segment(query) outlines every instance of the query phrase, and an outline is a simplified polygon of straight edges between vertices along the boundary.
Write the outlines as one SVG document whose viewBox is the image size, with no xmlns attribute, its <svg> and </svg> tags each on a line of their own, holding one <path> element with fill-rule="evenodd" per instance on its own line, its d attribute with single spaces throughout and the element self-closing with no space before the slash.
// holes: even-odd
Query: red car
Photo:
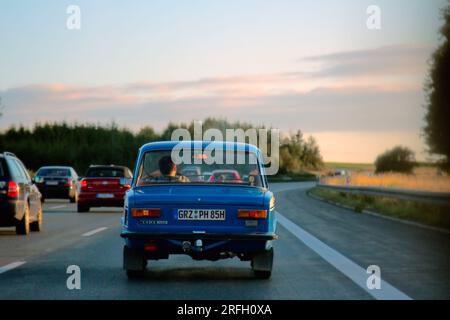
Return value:
<svg viewBox="0 0 450 320">
<path fill-rule="evenodd" d="M 215 170 L 214 172 L 213 170 L 211 177 L 209 178 L 209 182 L 222 183 L 243 183 L 243 181 L 241 178 L 239 173 L 235 170 Z"/>
<path fill-rule="evenodd" d="M 129 168 L 121 166 L 116 166 L 112 165 L 108 166 L 90 166 L 84 178 L 80 182 L 80 188 L 78 198 L 78 212 L 88 212 L 93 207 L 122 207 L 124 203 L 124 198 L 125 194 L 130 188 L 132 180 L 132 174 Z"/>
</svg>

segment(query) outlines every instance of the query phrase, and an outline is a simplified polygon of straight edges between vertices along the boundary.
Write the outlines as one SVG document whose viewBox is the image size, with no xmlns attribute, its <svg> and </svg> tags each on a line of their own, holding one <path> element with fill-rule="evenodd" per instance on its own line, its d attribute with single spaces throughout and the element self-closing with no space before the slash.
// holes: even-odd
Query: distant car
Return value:
<svg viewBox="0 0 450 320">
<path fill-rule="evenodd" d="M 199 182 L 204 180 L 204 178 L 201 171 L 201 168 L 197 166 L 188 166 L 181 171 L 181 174 L 185 176 L 192 182 Z"/>
<path fill-rule="evenodd" d="M 213 173 L 209 171 L 205 171 L 207 172 L 203 172 L 202 176 L 203 176 L 204 181 L 209 181 Z"/>
<path fill-rule="evenodd" d="M 209 179 L 209 182 L 222 183 L 243 183 L 243 181 L 238 171 L 234 170 L 216 170 L 212 172 L 212 174 Z"/>
<path fill-rule="evenodd" d="M 176 165 L 171 155 L 178 142 L 159 142 L 147 144 L 140 148 L 132 187 L 125 197 L 125 213 L 122 219 L 122 230 L 121 235 L 125 240 L 123 256 L 123 267 L 129 277 L 139 277 L 145 270 L 148 260 L 168 259 L 172 254 L 186 254 L 197 260 L 216 260 L 237 257 L 242 261 L 249 261 L 256 277 L 266 279 L 271 276 L 273 261 L 273 240 L 277 240 L 276 228 L 275 198 L 269 188 L 260 150 L 251 145 L 228 142 L 204 142 L 200 145 L 190 141 L 179 142 L 185 148 L 203 148 L 193 153 L 204 152 L 206 147 L 222 148 L 234 158 L 241 152 L 255 161 L 251 164 L 200 164 L 203 172 L 214 168 L 214 179 L 201 182 L 192 182 L 183 175 L 183 164 Z M 253 177 L 247 183 L 240 179 L 241 174 Z M 222 175 L 230 177 L 225 183 L 215 179 Z"/>
<path fill-rule="evenodd" d="M 348 172 L 347 171 L 342 169 L 338 169 L 337 171 L 336 169 L 332 175 L 335 176 L 347 176 L 348 174 Z"/>
<path fill-rule="evenodd" d="M 85 176 L 80 182 L 78 198 L 78 212 L 88 212 L 93 207 L 122 207 L 124 203 L 124 198 L 125 194 L 130 188 L 132 180 L 132 174 L 129 168 L 122 166 L 108 165 L 110 166 L 99 165 L 95 165 L 89 167 Z"/>
<path fill-rule="evenodd" d="M 0 227 L 15 227 L 17 235 L 25 235 L 32 231 L 41 231 L 42 227 L 42 212 L 41 195 L 38 189 L 33 183 L 23 163 L 13 154 L 8 152 L 0 153 Z"/>
<path fill-rule="evenodd" d="M 42 200 L 47 199 L 69 199 L 71 203 L 76 203 L 78 198 L 78 176 L 76 172 L 72 167 L 60 166 L 47 166 L 39 169 L 33 179 L 42 195 Z"/>
</svg>

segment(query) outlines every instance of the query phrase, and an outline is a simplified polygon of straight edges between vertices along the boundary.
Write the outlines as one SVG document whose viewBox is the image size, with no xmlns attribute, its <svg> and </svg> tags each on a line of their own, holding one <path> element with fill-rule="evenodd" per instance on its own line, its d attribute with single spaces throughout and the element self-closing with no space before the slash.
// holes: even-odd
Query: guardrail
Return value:
<svg viewBox="0 0 450 320">
<path fill-rule="evenodd" d="M 328 185 L 319 183 L 316 187 L 338 191 L 360 194 L 388 197 L 415 201 L 425 203 L 444 205 L 450 206 L 450 193 L 438 192 L 433 192 L 414 190 L 402 189 L 394 188 L 372 187 L 350 186 L 344 186 Z"/>
</svg>

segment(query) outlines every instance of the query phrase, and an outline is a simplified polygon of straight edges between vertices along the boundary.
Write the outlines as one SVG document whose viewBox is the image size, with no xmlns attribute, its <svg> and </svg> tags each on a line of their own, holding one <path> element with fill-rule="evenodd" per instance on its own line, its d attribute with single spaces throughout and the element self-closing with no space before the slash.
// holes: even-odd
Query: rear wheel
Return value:
<svg viewBox="0 0 450 320">
<path fill-rule="evenodd" d="M 16 234 L 21 235 L 28 235 L 30 231 L 29 214 L 29 206 L 28 201 L 25 205 L 25 212 L 23 216 L 22 220 L 18 221 L 16 225 Z"/>
<path fill-rule="evenodd" d="M 42 206 L 39 210 L 38 216 L 36 221 L 32 222 L 30 225 L 30 230 L 34 232 L 38 232 L 42 231 L 42 218 L 43 220 L 42 213 Z"/>
<path fill-rule="evenodd" d="M 272 247 L 271 249 L 260 253 L 255 254 L 252 258 L 251 264 L 255 277 L 259 279 L 268 279 L 271 277 L 273 262 L 274 251 Z"/>
<path fill-rule="evenodd" d="M 128 246 L 124 246 L 123 255 L 123 267 L 126 272 L 128 278 L 136 278 L 141 277 L 144 275 L 147 264 L 147 260 L 141 251 L 129 248 Z"/>
<path fill-rule="evenodd" d="M 78 203 L 77 207 L 77 211 L 80 213 L 87 212 L 90 210 L 90 207 L 87 205 L 82 204 Z"/>
</svg>

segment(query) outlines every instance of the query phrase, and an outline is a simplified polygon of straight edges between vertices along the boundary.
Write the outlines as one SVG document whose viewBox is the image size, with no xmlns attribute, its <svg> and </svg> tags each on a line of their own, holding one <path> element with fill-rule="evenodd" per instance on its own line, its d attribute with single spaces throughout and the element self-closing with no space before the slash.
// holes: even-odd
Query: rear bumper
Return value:
<svg viewBox="0 0 450 320">
<path fill-rule="evenodd" d="M 121 237 L 126 239 L 147 240 L 199 240 L 222 240 L 226 241 L 230 240 L 249 241 L 259 240 L 264 241 L 277 240 L 278 236 L 275 234 L 244 234 L 204 233 L 138 233 L 125 231 L 121 233 Z"/>
<path fill-rule="evenodd" d="M 121 207 L 124 205 L 124 201 L 125 193 L 123 192 L 103 192 L 113 194 L 113 198 L 98 198 L 98 192 L 93 193 L 89 192 L 90 193 L 83 192 L 78 195 L 78 203 L 80 204 L 87 205 L 91 207 Z"/>
</svg>

